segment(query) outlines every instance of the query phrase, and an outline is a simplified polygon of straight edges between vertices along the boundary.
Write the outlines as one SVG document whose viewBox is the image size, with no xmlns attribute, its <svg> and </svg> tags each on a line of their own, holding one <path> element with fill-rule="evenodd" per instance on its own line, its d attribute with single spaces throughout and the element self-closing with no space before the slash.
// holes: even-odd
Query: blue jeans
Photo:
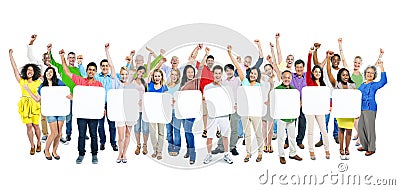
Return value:
<svg viewBox="0 0 400 190">
<path fill-rule="evenodd" d="M 243 127 L 241 119 L 241 117 L 239 117 L 238 122 L 238 136 L 240 137 L 244 137 Z"/>
<path fill-rule="evenodd" d="M 104 145 L 106 141 L 106 138 L 104 126 L 104 121 L 106 116 L 103 116 L 98 122 L 98 131 L 100 139 L 100 144 L 102 144 Z M 114 121 L 110 121 L 107 116 L 107 120 L 109 127 L 110 137 L 110 141 L 111 145 L 116 145 L 116 128 L 115 123 Z M 107 104 L 105 104 L 105 109 L 107 112 Z"/>
<path fill-rule="evenodd" d="M 276 134 L 277 134 L 277 119 L 274 119 L 273 133 Z"/>
<path fill-rule="evenodd" d="M 189 157 L 191 161 L 195 161 L 196 160 L 196 156 L 194 140 L 194 136 L 192 130 L 195 119 L 196 118 L 191 118 L 189 119 L 185 119 L 182 121 L 184 130 L 185 132 L 185 137 L 187 146 L 187 150 L 189 154 Z"/>
<path fill-rule="evenodd" d="M 139 112 L 139 117 L 136 124 L 134 126 L 134 133 L 139 134 L 141 132 L 145 135 L 149 135 L 149 123 L 145 122 L 142 117 L 142 112 Z"/>
<path fill-rule="evenodd" d="M 85 150 L 85 144 L 86 140 L 85 140 L 87 129 L 87 127 L 89 127 L 89 131 L 91 143 L 91 151 L 92 155 L 97 155 L 98 150 L 97 133 L 98 119 L 89 119 L 77 118 L 78 129 L 79 133 L 78 142 L 78 147 L 79 155 L 84 156 L 86 151 Z"/>
<path fill-rule="evenodd" d="M 70 100 L 70 111 L 69 115 L 66 116 L 66 135 L 71 135 L 72 133 L 72 100 Z"/>
<path fill-rule="evenodd" d="M 168 148 L 168 152 L 177 152 L 179 153 L 181 146 L 181 141 L 180 128 L 183 120 L 179 119 L 176 118 L 174 110 L 172 110 L 172 119 L 170 123 L 166 124 L 167 134 Z"/>
<path fill-rule="evenodd" d="M 334 118 L 334 125 L 333 136 L 334 138 L 338 137 L 338 124 L 336 118 Z M 328 133 L 328 127 L 330 118 L 330 114 L 326 114 L 325 116 L 326 122 L 326 129 Z M 320 140 L 322 140 L 322 135 L 320 132 Z"/>
</svg>

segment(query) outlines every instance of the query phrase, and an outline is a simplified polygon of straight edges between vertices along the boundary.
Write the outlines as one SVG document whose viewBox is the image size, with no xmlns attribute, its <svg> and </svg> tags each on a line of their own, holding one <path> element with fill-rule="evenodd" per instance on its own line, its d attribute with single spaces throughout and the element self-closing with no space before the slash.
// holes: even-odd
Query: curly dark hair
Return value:
<svg viewBox="0 0 400 190">
<path fill-rule="evenodd" d="M 34 71 L 34 73 L 32 77 L 32 80 L 38 80 L 40 78 L 41 74 L 41 68 L 37 65 L 32 63 L 28 63 L 30 64 L 27 64 L 22 67 L 20 75 L 21 75 L 21 78 L 26 80 L 28 79 L 27 75 L 27 71 L 29 67 L 32 67 Z"/>
</svg>

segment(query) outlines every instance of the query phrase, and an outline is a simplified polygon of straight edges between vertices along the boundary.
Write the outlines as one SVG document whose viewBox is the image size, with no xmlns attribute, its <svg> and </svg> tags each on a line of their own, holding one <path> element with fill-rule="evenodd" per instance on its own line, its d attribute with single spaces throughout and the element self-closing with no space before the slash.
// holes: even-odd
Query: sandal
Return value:
<svg viewBox="0 0 400 190">
<path fill-rule="evenodd" d="M 158 152 L 157 155 L 157 159 L 159 160 L 163 159 L 162 158 L 161 152 Z"/>
<path fill-rule="evenodd" d="M 326 151 L 326 159 L 330 159 L 330 152 L 328 151 Z"/>
<path fill-rule="evenodd" d="M 341 149 L 340 152 L 340 159 L 342 160 L 346 160 L 345 154 L 343 149 Z"/>
<path fill-rule="evenodd" d="M 203 130 L 202 136 L 203 138 L 207 138 L 207 130 Z"/>
<path fill-rule="evenodd" d="M 157 154 L 156 150 L 151 156 L 152 158 L 156 158 Z"/>
<path fill-rule="evenodd" d="M 273 146 L 269 145 L 267 147 L 267 152 L 272 153 L 274 152 L 272 147 Z"/>
<path fill-rule="evenodd" d="M 220 138 L 221 136 L 220 130 L 217 130 L 216 135 L 217 138 Z"/>
<path fill-rule="evenodd" d="M 310 152 L 310 156 L 311 160 L 316 160 L 315 153 L 314 152 Z"/>
<path fill-rule="evenodd" d="M 262 154 L 259 154 L 256 159 L 256 162 L 260 162 L 262 159 Z"/>
<path fill-rule="evenodd" d="M 143 155 L 146 155 L 148 153 L 147 148 L 147 144 L 143 144 L 143 152 L 142 150 Z"/>
<path fill-rule="evenodd" d="M 30 151 L 30 155 L 34 155 L 35 153 L 35 147 L 31 147 Z"/>
<path fill-rule="evenodd" d="M 247 162 L 249 162 L 249 160 L 251 156 L 252 155 L 247 154 L 247 155 L 244 159 L 245 164 Z"/>
<path fill-rule="evenodd" d="M 36 152 L 41 152 L 41 145 L 40 140 L 37 145 Z"/>
<path fill-rule="evenodd" d="M 138 155 L 140 154 L 141 144 L 138 144 L 136 150 L 135 149 L 135 154 Z"/>
</svg>

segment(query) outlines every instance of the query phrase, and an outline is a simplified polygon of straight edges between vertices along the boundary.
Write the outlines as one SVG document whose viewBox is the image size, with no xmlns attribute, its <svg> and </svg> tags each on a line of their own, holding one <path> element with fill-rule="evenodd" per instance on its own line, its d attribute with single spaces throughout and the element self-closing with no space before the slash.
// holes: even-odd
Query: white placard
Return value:
<svg viewBox="0 0 400 190">
<path fill-rule="evenodd" d="M 73 92 L 73 116 L 77 118 L 94 119 L 100 119 L 104 116 L 105 104 L 105 90 L 103 87 L 87 86 L 75 86 Z"/>
<path fill-rule="evenodd" d="M 213 118 L 217 117 L 224 116 L 234 113 L 234 102 L 233 93 L 231 88 L 224 86 L 220 86 L 222 87 L 217 87 L 205 90 L 204 93 L 205 98 L 208 112 L 208 116 Z"/>
<path fill-rule="evenodd" d="M 305 115 L 324 115 L 329 113 L 330 107 L 330 100 L 331 96 L 330 92 L 330 88 L 326 86 L 307 86 L 302 88 L 302 110 Z"/>
<path fill-rule="evenodd" d="M 107 113 L 108 118 L 112 121 L 130 121 L 134 122 L 138 120 L 139 116 L 139 92 L 135 89 L 111 89 L 108 91 L 107 98 Z"/>
<path fill-rule="evenodd" d="M 168 93 L 146 92 L 143 96 L 143 120 L 150 123 L 162 123 L 166 124 L 171 122 L 172 118 L 172 95 Z"/>
<path fill-rule="evenodd" d="M 264 116 L 267 112 L 267 107 L 264 102 L 265 98 L 264 92 L 261 87 L 262 86 L 241 86 L 238 88 L 237 97 L 237 113 L 241 116 L 255 116 L 260 117 Z"/>
<path fill-rule="evenodd" d="M 69 114 L 70 112 L 70 101 L 67 97 L 70 93 L 70 89 L 66 86 L 46 86 L 41 88 L 41 112 L 43 116 L 65 116 Z"/>
<path fill-rule="evenodd" d="M 271 92 L 270 96 L 271 100 L 270 105 L 271 117 L 275 119 L 287 119 L 298 118 L 300 114 L 300 94 L 298 90 L 296 89 L 273 89 Z"/>
<path fill-rule="evenodd" d="M 349 89 L 334 89 L 332 93 L 332 113 L 333 117 L 338 118 L 355 118 L 359 117 L 361 113 L 361 109 L 362 95 L 360 91 L 359 90 Z"/>
<path fill-rule="evenodd" d="M 179 119 L 198 118 L 202 117 L 202 112 L 201 108 L 202 104 L 202 95 L 200 91 L 198 90 L 186 90 L 184 91 L 176 91 L 174 94 L 174 98 L 175 102 L 174 105 L 175 113 L 175 117 Z"/>
</svg>

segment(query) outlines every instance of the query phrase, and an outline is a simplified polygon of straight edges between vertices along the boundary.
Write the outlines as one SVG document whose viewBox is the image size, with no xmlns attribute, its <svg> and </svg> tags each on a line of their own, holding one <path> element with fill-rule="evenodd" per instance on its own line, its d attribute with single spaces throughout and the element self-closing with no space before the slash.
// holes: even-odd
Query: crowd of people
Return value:
<svg viewBox="0 0 400 190">
<path fill-rule="evenodd" d="M 85 156 L 85 142 L 90 138 L 90 144 L 93 164 L 98 164 L 97 149 L 104 150 L 107 141 L 104 123 L 107 119 L 109 131 L 109 141 L 113 150 L 118 152 L 116 163 L 127 163 L 127 153 L 133 131 L 136 145 L 135 155 L 150 153 L 147 146 L 149 136 L 152 147 L 151 157 L 161 160 L 165 151 L 172 157 L 179 156 L 182 144 L 180 128 L 183 126 L 187 151 L 184 154 L 184 158 L 189 158 L 189 164 L 196 164 L 196 148 L 193 131 L 195 118 L 178 119 L 173 109 L 171 123 L 148 123 L 143 120 L 142 99 L 145 93 L 168 93 L 172 95 L 178 91 L 199 90 L 203 95 L 206 90 L 217 88 L 229 88 L 233 90 L 234 113 L 216 117 L 209 116 L 207 106 L 207 97 L 203 96 L 202 102 L 203 128 L 202 137 L 206 138 L 207 155 L 202 163 L 209 164 L 215 154 L 224 153 L 223 159 L 230 164 L 234 163 L 231 157 L 239 155 L 237 148 L 239 138 L 244 137 L 243 142 L 246 147 L 246 153 L 243 161 L 248 163 L 255 150 L 252 150 L 252 134 L 254 134 L 257 146 L 256 162 L 261 162 L 264 153 L 273 153 L 272 140 L 277 139 L 279 163 L 286 164 L 284 149 L 289 148 L 289 159 L 303 160 L 295 149 L 305 149 L 303 141 L 307 133 L 309 155 L 311 160 L 316 160 L 315 148 L 323 145 L 326 159 L 331 159 L 328 132 L 330 114 L 322 115 L 304 115 L 300 104 L 300 114 L 298 118 L 275 119 L 271 117 L 270 92 L 274 89 L 297 89 L 300 93 L 300 103 L 303 88 L 307 86 L 327 86 L 332 89 L 341 89 L 358 90 L 362 93 L 361 104 L 361 115 L 356 118 L 333 118 L 333 137 L 339 145 L 340 160 L 350 160 L 350 145 L 353 127 L 357 132 L 354 138 L 359 151 L 365 151 L 366 157 L 376 152 L 376 141 L 375 124 L 377 108 L 375 97 L 377 91 L 387 83 L 386 73 L 381 58 L 385 52 L 380 48 L 379 57 L 375 64 L 367 66 L 364 71 L 360 70 L 362 59 L 360 55 L 354 58 L 354 65 L 351 72 L 345 58 L 342 47 L 342 38 L 338 39 L 339 53 L 328 50 L 322 62 L 317 58 L 321 44 L 315 42 L 308 51 L 308 58 L 306 64 L 302 59 L 295 60 L 294 55 L 289 55 L 283 60 L 279 41 L 280 33 L 275 34 L 275 44 L 269 43 L 271 53 L 264 57 L 260 40 L 254 40 L 259 55 L 255 64 L 251 56 L 245 56 L 243 62 L 240 56 L 234 56 L 232 46 L 227 43 L 227 55 L 232 62 L 224 65 L 214 64 L 214 58 L 209 47 L 198 44 L 190 54 L 187 62 L 180 64 L 178 56 L 173 56 L 168 64 L 165 50 L 161 49 L 158 55 L 151 48 L 147 47 L 148 55 L 147 64 L 144 64 L 144 55 L 136 55 L 133 49 L 125 59 L 128 63 L 119 69 L 119 74 L 114 66 L 109 51 L 110 43 L 104 45 L 106 57 L 98 64 L 91 62 L 84 67 L 82 56 L 70 51 L 65 59 L 65 50 L 58 51 L 61 63 L 54 61 L 51 44 L 47 45 L 47 52 L 43 53 L 42 61 L 36 60 L 32 54 L 32 47 L 38 35 L 32 35 L 28 47 L 29 62 L 19 70 L 13 56 L 13 49 L 9 50 L 10 60 L 15 77 L 21 88 L 22 95 L 18 103 L 18 111 L 26 127 L 31 156 L 42 150 L 42 142 L 47 143 L 43 150 L 46 160 L 60 159 L 57 149 L 60 142 L 66 144 L 71 141 L 72 123 L 73 92 L 75 85 L 103 87 L 106 93 L 104 100 L 104 116 L 100 119 L 76 118 L 78 129 L 78 156 L 76 163 L 81 164 Z M 139 119 L 135 121 L 110 121 L 107 112 L 107 92 L 112 89 L 136 89 L 139 93 Z M 70 90 L 70 95 L 66 96 L 70 101 L 70 114 L 60 116 L 43 116 L 41 112 L 41 88 L 54 86 L 67 86 Z M 237 111 L 237 91 L 240 86 L 257 86 L 268 92 L 263 101 L 267 108 L 267 113 L 263 116 L 240 116 Z M 314 144 L 314 121 L 316 121 L 320 132 L 320 141 Z M 204 55 L 201 61 L 197 61 L 198 53 L 204 49 Z M 214 138 L 218 140 L 217 147 L 212 151 Z M 64 122 L 66 124 L 65 139 L 62 135 Z M 167 151 L 163 150 L 165 140 L 168 144 Z M 380 81 L 374 80 L 380 74 Z"/>
</svg>

